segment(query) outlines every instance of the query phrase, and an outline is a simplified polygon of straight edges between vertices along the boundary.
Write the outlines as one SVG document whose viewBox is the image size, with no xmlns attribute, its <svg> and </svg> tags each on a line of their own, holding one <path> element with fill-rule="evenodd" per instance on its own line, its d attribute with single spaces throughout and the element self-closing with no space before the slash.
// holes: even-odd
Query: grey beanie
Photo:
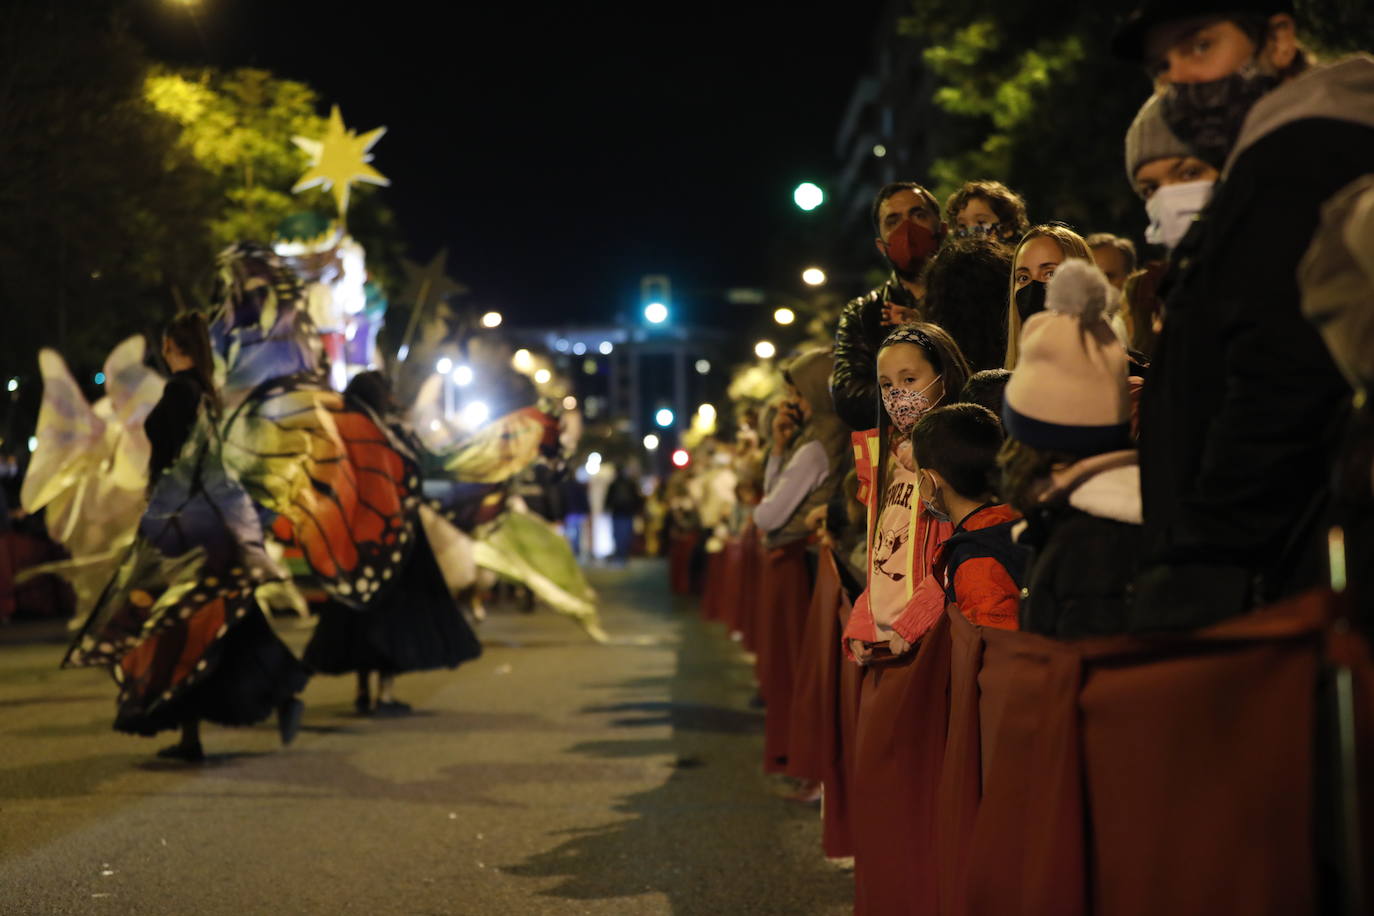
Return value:
<svg viewBox="0 0 1374 916">
<path fill-rule="evenodd" d="M 1125 166 L 1128 180 L 1134 188 L 1134 176 L 1139 167 L 1151 161 L 1168 157 L 1183 157 L 1195 155 L 1191 149 L 1171 131 L 1163 117 L 1160 95 L 1154 94 L 1146 101 L 1137 114 L 1126 135 L 1125 142 Z"/>
</svg>

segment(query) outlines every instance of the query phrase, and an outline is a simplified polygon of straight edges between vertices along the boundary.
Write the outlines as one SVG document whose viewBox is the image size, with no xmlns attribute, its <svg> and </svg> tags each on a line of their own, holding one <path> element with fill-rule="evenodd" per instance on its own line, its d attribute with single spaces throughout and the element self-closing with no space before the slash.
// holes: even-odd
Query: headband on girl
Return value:
<svg viewBox="0 0 1374 916">
<path fill-rule="evenodd" d="M 907 343 L 915 344 L 928 354 L 934 354 L 936 350 L 935 346 L 929 335 L 913 324 L 905 324 L 897 327 L 885 338 L 879 348 L 880 350 L 896 344 Z"/>
</svg>

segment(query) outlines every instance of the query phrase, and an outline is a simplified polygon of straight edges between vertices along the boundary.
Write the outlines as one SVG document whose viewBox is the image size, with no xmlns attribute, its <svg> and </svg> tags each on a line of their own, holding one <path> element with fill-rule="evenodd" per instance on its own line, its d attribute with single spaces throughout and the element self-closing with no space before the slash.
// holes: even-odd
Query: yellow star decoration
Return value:
<svg viewBox="0 0 1374 916">
<path fill-rule="evenodd" d="M 332 192 L 340 217 L 345 215 L 349 201 L 351 183 L 362 182 L 380 186 L 389 186 L 389 180 L 369 164 L 372 160 L 370 149 L 387 132 L 384 126 L 360 135 L 344 127 L 339 107 L 335 104 L 331 110 L 324 138 L 318 140 L 298 136 L 292 138 L 294 143 L 312 157 L 312 166 L 298 181 L 292 189 L 293 194 L 318 185 Z"/>
</svg>

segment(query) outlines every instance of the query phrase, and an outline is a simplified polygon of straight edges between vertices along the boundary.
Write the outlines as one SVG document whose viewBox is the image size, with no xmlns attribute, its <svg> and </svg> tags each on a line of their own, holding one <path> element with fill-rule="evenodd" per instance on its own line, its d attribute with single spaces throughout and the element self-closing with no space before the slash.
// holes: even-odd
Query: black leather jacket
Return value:
<svg viewBox="0 0 1374 916">
<path fill-rule="evenodd" d="M 919 309 L 920 304 L 900 282 L 894 274 L 882 285 L 848 303 L 841 313 L 835 338 L 834 365 L 830 380 L 830 389 L 836 412 L 845 423 L 857 432 L 878 427 L 878 396 L 876 374 L 876 352 L 892 328 L 882 324 L 882 310 L 884 302 L 891 302 L 908 308 Z"/>
</svg>

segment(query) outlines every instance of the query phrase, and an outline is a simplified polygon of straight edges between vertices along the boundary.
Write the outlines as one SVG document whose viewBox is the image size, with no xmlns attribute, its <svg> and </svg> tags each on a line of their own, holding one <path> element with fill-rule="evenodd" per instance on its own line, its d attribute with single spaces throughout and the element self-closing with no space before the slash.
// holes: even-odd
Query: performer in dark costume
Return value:
<svg viewBox="0 0 1374 916">
<path fill-rule="evenodd" d="M 303 659 L 317 673 L 334 674 L 357 673 L 355 708 L 360 715 L 396 716 L 410 713 L 411 706 L 394 698 L 394 682 L 398 673 L 454 667 L 481 654 L 481 645 L 448 588 L 425 533 L 424 524 L 417 518 L 414 524 L 415 539 L 405 565 L 391 583 L 359 609 L 331 597 L 319 606 L 319 620 Z M 401 422 L 386 379 L 380 372 L 371 371 L 358 374 L 345 391 L 346 408 L 370 412 L 379 425 L 385 425 L 418 460 L 419 444 Z M 374 671 L 378 675 L 375 706 L 369 682 Z"/>
<path fill-rule="evenodd" d="M 174 373 L 144 426 L 151 443 L 149 505 L 140 522 L 138 539 L 70 649 L 64 665 L 110 664 L 121 689 L 115 728 L 142 736 L 180 727 L 181 741 L 160 751 L 158 756 L 197 763 L 205 758 L 198 729 L 202 718 L 227 726 L 251 725 L 276 712 L 283 744 L 292 742 L 299 728 L 303 707 L 297 696 L 309 674 L 271 628 L 254 595 L 256 586 L 273 575 L 273 565 L 263 549 L 261 525 L 245 492 L 223 470 L 215 424 L 220 412 L 211 374 L 211 353 L 205 322 L 199 315 L 185 314 L 170 323 L 163 338 L 163 354 Z"/>
</svg>

